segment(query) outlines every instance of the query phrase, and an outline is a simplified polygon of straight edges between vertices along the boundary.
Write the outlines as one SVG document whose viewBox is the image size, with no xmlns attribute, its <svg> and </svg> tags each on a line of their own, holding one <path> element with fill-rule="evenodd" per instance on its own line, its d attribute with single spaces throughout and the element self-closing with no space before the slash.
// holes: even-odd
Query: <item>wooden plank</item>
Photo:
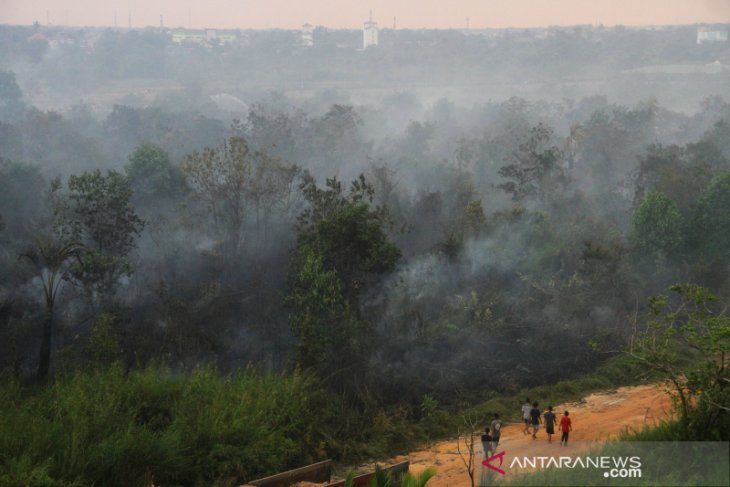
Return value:
<svg viewBox="0 0 730 487">
<path fill-rule="evenodd" d="M 405 461 L 388 467 L 383 468 L 384 471 L 390 473 L 395 485 L 399 485 L 401 479 L 409 469 L 409 461 Z M 374 475 L 374 471 L 369 473 L 363 474 L 353 478 L 353 487 L 369 487 L 370 482 Z M 345 483 L 345 479 L 327 484 L 327 487 L 344 487 Z"/>
<path fill-rule="evenodd" d="M 298 482 L 305 481 L 320 483 L 328 482 L 331 476 L 332 460 L 327 460 L 278 474 L 249 482 L 245 485 L 250 485 L 258 487 L 288 487 L 293 484 Z"/>
</svg>

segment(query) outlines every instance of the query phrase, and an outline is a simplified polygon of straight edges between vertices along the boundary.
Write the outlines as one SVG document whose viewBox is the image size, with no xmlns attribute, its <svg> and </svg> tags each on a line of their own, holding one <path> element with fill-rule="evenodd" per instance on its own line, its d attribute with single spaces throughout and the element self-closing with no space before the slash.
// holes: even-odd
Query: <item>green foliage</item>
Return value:
<svg viewBox="0 0 730 487">
<path fill-rule="evenodd" d="M 96 170 L 77 176 L 70 176 L 68 184 L 70 193 L 71 229 L 76 238 L 102 253 L 124 256 L 134 247 L 134 240 L 142 228 L 144 223 L 136 214 L 130 202 L 132 192 L 127 177 L 115 171 L 110 171 L 103 177 L 100 170 Z"/>
<path fill-rule="evenodd" d="M 713 179 L 710 184 L 697 201 L 694 217 L 690 223 L 688 231 L 690 246 L 694 251 L 703 256 L 708 260 L 719 257 L 730 263 L 730 173 L 726 173 Z"/>
<path fill-rule="evenodd" d="M 32 390 L 23 389 L 17 382 L 4 380 L 0 388 L 0 485 L 57 486 L 103 485 L 127 487 L 157 485 L 237 485 L 243 481 L 295 467 L 321 459 L 320 432 L 324 428 L 314 401 L 318 394 L 314 383 L 306 376 L 263 375 L 250 370 L 231 376 L 222 376 L 209 369 L 200 369 L 188 377 L 174 375 L 155 367 L 132 372 L 127 376 L 117 367 L 90 373 L 75 373 L 59 379 L 52 385 Z"/>
<path fill-rule="evenodd" d="M 436 470 L 432 468 L 429 468 L 414 476 L 413 474 L 406 473 L 402 481 L 401 487 L 424 487 L 428 482 L 432 478 L 436 475 Z"/>
<path fill-rule="evenodd" d="M 92 329 L 87 348 L 90 358 L 92 364 L 97 367 L 107 367 L 114 363 L 122 357 L 122 352 L 119 342 L 119 338 L 115 330 L 115 325 L 119 319 L 115 314 L 106 312 L 97 316 L 96 321 Z"/>
<path fill-rule="evenodd" d="M 298 171 L 297 167 L 286 163 L 272 156 L 264 150 L 252 150 L 248 141 L 241 137 L 229 137 L 221 146 L 213 148 L 206 147 L 202 152 L 196 151 L 186 157 L 182 167 L 195 197 L 204 205 L 212 220 L 212 229 L 221 241 L 228 256 L 238 255 L 244 242 L 244 232 L 246 224 L 254 220 L 259 231 L 262 219 L 267 217 L 277 210 L 286 209 L 288 199 L 286 195 Z"/>
<path fill-rule="evenodd" d="M 682 217 L 675 203 L 663 193 L 651 189 L 633 216 L 633 231 L 631 238 L 635 247 L 641 254 L 656 257 L 672 257 L 683 242 L 683 222 Z"/>
<path fill-rule="evenodd" d="M 298 364 L 304 368 L 316 364 L 329 375 L 343 374 L 348 370 L 357 369 L 364 364 L 369 351 L 367 322 L 361 317 L 359 298 L 379 276 L 393 269 L 400 256 L 400 250 L 390 242 L 384 228 L 387 223 L 387 212 L 381 208 L 371 208 L 373 191 L 362 176 L 352 183 L 349 194 L 344 193 L 341 183 L 335 179 L 328 179 L 326 189 L 319 189 L 309 174 L 303 177 L 302 190 L 310 206 L 299 217 L 299 235 L 297 249 L 290 273 L 290 293 L 286 301 L 292 309 L 289 318 L 291 327 L 298 339 Z M 340 360 L 343 354 L 349 358 L 347 365 Z"/>
<path fill-rule="evenodd" d="M 163 198 L 174 198 L 182 195 L 186 189 L 185 177 L 180 169 L 172 164 L 168 155 L 162 148 L 150 143 L 143 143 L 129 155 L 129 164 L 124 168 L 131 187 L 135 193 L 135 198 L 143 198 L 147 199 L 152 197 Z"/>
<path fill-rule="evenodd" d="M 553 133 L 551 128 L 541 123 L 531 128 L 527 140 L 520 145 L 518 150 L 513 153 L 510 164 L 504 166 L 499 169 L 499 175 L 508 180 L 499 187 L 512 196 L 513 200 L 519 201 L 529 197 L 536 197 L 544 201 L 546 197 L 558 191 L 567 181 L 567 177 L 562 166 L 564 154 L 558 147 L 552 144 Z"/>
<path fill-rule="evenodd" d="M 131 274 L 132 270 L 127 257 L 128 253 L 135 247 L 135 240 L 144 226 L 144 221 L 140 219 L 131 204 L 130 199 L 132 192 L 126 177 L 115 171 L 109 171 L 105 177 L 97 170 L 69 178 L 69 203 L 60 225 L 74 240 L 84 243 L 87 249 L 79 263 L 72 268 L 72 276 L 75 281 L 83 286 L 89 295 L 109 296 L 114 291 L 120 277 Z"/>
<path fill-rule="evenodd" d="M 432 477 L 436 476 L 436 470 L 432 468 L 428 468 L 419 474 L 415 475 L 408 473 L 404 475 L 399 484 L 394 483 L 393 479 L 390 473 L 384 470 L 380 465 L 376 464 L 374 474 L 370 482 L 370 487 L 424 487 Z M 355 473 L 352 471 L 348 473 L 345 482 L 345 487 L 352 487 L 354 484 Z"/>
<path fill-rule="evenodd" d="M 376 463 L 374 475 L 370 483 L 370 487 L 393 487 L 393 481 L 391 475 L 383 469 L 378 465 Z"/>
<path fill-rule="evenodd" d="M 641 329 L 636 331 L 626 352 L 628 356 L 670 384 L 678 412 L 682 437 L 686 440 L 727 440 L 730 429 L 730 417 L 727 413 L 730 405 L 730 370 L 727 363 L 730 358 L 730 318 L 717 302 L 717 298 L 706 289 L 693 284 L 671 286 L 676 298 L 671 302 L 667 296 L 655 296 L 650 299 L 648 323 Z"/>
<path fill-rule="evenodd" d="M 340 290 L 340 283 L 334 270 L 327 271 L 323 268 L 323 255 L 309 248 L 305 253 L 300 253 L 297 257 L 297 271 L 292 278 L 292 290 L 287 298 L 287 303 L 292 309 L 289 320 L 293 333 L 298 337 L 297 352 L 297 362 L 302 368 L 317 367 L 327 358 L 325 351 L 335 350 L 343 346 L 350 334 L 346 327 L 350 323 L 349 310 Z"/>
</svg>

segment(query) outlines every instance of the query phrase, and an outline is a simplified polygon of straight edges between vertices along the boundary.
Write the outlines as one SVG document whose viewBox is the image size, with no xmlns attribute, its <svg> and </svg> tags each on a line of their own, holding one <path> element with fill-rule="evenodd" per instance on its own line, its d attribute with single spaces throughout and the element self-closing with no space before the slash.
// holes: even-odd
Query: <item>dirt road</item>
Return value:
<svg viewBox="0 0 730 487">
<path fill-rule="evenodd" d="M 555 411 L 561 413 L 568 409 L 573 423 L 573 431 L 570 437 L 571 442 L 603 441 L 616 436 L 623 430 L 628 428 L 639 429 L 656 423 L 669 417 L 671 412 L 671 401 L 662 388 L 655 385 L 642 385 L 631 387 L 623 387 L 616 390 L 592 394 L 577 403 L 571 403 L 555 406 Z M 416 473 L 430 467 L 437 469 L 437 475 L 428 483 L 428 487 L 461 487 L 471 485 L 465 466 L 458 454 L 455 439 L 436 443 L 426 450 L 413 452 L 406 457 L 399 457 L 393 461 L 410 459 L 411 464 L 410 471 Z M 538 431 L 538 440 L 533 440 L 530 435 L 523 434 L 521 425 L 512 424 L 504 426 L 499 450 L 508 450 L 512 454 L 528 456 L 538 454 L 546 448 L 561 448 L 559 442 L 559 433 L 553 437 L 553 445 L 548 445 L 544 430 Z M 483 458 L 482 446 L 477 437 L 475 446 L 478 465 Z"/>
</svg>

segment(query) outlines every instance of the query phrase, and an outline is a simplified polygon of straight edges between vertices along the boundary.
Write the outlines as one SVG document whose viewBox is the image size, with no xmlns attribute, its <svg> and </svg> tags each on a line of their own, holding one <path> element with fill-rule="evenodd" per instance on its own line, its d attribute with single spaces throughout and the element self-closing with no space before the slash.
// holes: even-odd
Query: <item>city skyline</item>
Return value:
<svg viewBox="0 0 730 487">
<path fill-rule="evenodd" d="M 730 22 L 730 0 L 555 0 L 454 0 L 446 6 L 442 0 L 422 0 L 417 2 L 404 0 L 372 0 L 367 2 L 356 0 L 209 0 L 205 2 L 197 0 L 0 0 L 0 23 L 26 25 L 35 22 L 46 25 L 144 27 L 159 25 L 161 15 L 166 27 L 267 29 L 271 28 L 296 29 L 306 23 L 332 28 L 361 28 L 371 9 L 380 27 L 392 27 L 394 21 L 399 28 L 504 28 L 524 28 L 563 25 L 662 25 Z"/>
</svg>

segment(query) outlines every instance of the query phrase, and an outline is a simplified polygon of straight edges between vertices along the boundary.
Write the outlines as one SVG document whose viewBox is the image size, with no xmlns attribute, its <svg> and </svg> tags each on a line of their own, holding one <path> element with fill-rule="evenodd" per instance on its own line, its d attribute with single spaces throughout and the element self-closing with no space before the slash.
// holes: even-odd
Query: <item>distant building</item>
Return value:
<svg viewBox="0 0 730 487">
<path fill-rule="evenodd" d="M 172 30 L 172 41 L 179 44 L 186 43 L 194 43 L 203 45 L 210 44 L 227 44 L 237 41 L 237 32 L 232 30 L 221 30 L 211 29 L 203 30 L 181 29 Z"/>
<path fill-rule="evenodd" d="M 705 26 L 699 26 L 697 32 L 697 45 L 701 44 L 721 42 L 727 42 L 728 38 L 728 31 Z"/>
<path fill-rule="evenodd" d="M 184 43 L 192 43 L 205 44 L 207 41 L 206 31 L 188 30 L 173 30 L 172 33 L 172 41 L 179 44 Z"/>
<path fill-rule="evenodd" d="M 363 49 L 373 46 L 374 47 L 378 45 L 378 28 L 377 23 L 372 20 L 372 12 L 371 10 L 369 20 L 364 23 L 363 34 Z"/>
<path fill-rule="evenodd" d="M 63 46 L 68 46 L 73 45 L 76 43 L 74 38 L 69 34 L 65 32 L 59 32 L 52 35 L 49 41 L 49 47 L 52 49 L 57 49 Z"/>
<path fill-rule="evenodd" d="M 307 47 L 313 47 L 314 43 L 314 27 L 307 23 L 302 26 L 301 37 L 301 42 L 302 46 Z"/>
</svg>

